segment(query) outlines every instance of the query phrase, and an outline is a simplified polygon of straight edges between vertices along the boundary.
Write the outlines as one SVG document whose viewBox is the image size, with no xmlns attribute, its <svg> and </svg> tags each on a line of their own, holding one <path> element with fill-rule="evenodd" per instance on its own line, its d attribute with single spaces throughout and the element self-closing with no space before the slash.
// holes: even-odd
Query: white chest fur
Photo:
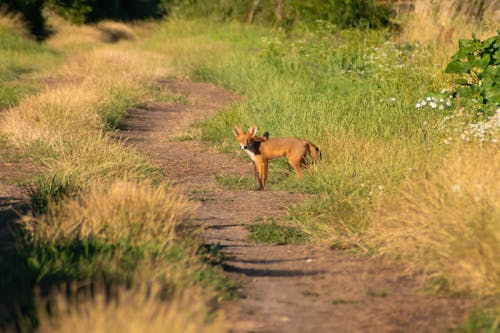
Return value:
<svg viewBox="0 0 500 333">
<path fill-rule="evenodd" d="M 253 162 L 254 161 L 255 163 L 255 154 L 251 151 L 247 149 L 244 149 L 245 152 L 249 155 Z"/>
</svg>

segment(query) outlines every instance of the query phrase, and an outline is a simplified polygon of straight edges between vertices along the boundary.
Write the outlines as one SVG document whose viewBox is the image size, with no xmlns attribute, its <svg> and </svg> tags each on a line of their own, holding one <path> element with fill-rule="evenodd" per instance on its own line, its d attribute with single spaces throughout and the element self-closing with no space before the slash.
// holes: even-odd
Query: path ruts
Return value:
<svg viewBox="0 0 500 333">
<path fill-rule="evenodd" d="M 247 226 L 256 223 L 256 218 L 279 217 L 285 214 L 289 206 L 302 202 L 306 196 L 279 191 L 228 190 L 216 185 L 212 179 L 217 175 L 252 175 L 251 163 L 231 155 L 218 153 L 207 143 L 194 140 L 188 141 L 170 140 L 186 131 L 193 122 L 215 114 L 218 110 L 236 101 L 237 97 L 211 84 L 166 80 L 160 83 L 168 89 L 187 97 L 188 104 L 171 103 L 155 105 L 148 108 L 129 110 L 123 135 L 128 143 L 147 153 L 153 161 L 164 168 L 166 176 L 187 195 L 201 204 L 194 219 L 205 226 L 204 239 L 207 244 L 219 244 L 228 258 L 223 267 L 230 278 L 241 284 L 242 299 L 226 305 L 227 320 L 233 322 L 233 332 L 445 332 L 449 327 L 464 320 L 467 302 L 459 298 L 450 298 L 428 295 L 420 291 L 415 277 L 408 276 L 402 266 L 359 255 L 349 255 L 343 252 L 313 245 L 263 245 L 247 240 Z M 230 127 L 227 136 L 232 136 Z"/>
</svg>

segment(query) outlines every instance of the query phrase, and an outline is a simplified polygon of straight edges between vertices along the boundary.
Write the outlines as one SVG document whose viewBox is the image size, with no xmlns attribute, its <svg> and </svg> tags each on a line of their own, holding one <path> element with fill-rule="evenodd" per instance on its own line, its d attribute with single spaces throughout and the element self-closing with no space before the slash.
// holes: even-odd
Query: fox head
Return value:
<svg viewBox="0 0 500 333">
<path fill-rule="evenodd" d="M 256 139 L 257 128 L 256 125 L 254 125 L 250 126 L 248 130 L 245 132 L 239 127 L 235 125 L 232 129 L 233 133 L 235 136 L 242 149 L 248 149 Z"/>
</svg>

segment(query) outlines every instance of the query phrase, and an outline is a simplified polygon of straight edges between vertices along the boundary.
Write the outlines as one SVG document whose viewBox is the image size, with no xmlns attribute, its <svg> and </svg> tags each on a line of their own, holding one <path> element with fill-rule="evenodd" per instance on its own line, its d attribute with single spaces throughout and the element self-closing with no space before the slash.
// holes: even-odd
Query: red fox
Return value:
<svg viewBox="0 0 500 333">
<path fill-rule="evenodd" d="M 267 178 L 268 160 L 286 156 L 289 163 L 297 174 L 297 178 L 301 179 L 302 175 L 301 166 L 305 164 L 305 160 L 307 153 L 314 162 L 321 158 L 321 154 L 317 146 L 306 140 L 292 137 L 278 138 L 269 138 L 269 134 L 266 132 L 263 137 L 256 137 L 257 129 L 256 125 L 251 126 L 246 133 L 235 124 L 232 129 L 235 136 L 241 147 L 250 157 L 254 164 L 255 176 L 260 190 L 264 189 L 265 183 Z"/>
</svg>

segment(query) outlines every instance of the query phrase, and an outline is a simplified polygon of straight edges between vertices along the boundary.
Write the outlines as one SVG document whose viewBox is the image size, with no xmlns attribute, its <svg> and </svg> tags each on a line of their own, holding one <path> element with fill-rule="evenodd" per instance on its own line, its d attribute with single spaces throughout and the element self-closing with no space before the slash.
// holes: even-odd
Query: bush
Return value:
<svg viewBox="0 0 500 333">
<path fill-rule="evenodd" d="M 343 27 L 362 27 L 378 28 L 390 25 L 389 19 L 391 15 L 391 6 L 383 5 L 374 0 L 330 0 L 326 1 L 318 0 L 291 0 L 282 2 L 270 0 L 262 0 L 253 3 L 258 5 L 252 7 L 252 1 L 246 1 L 242 0 L 234 1 L 221 0 L 215 1 L 187 0 L 162 0 L 161 5 L 167 13 L 175 12 L 181 16 L 196 17 L 211 17 L 222 21 L 233 20 L 249 20 L 250 14 L 255 22 L 271 24 L 272 23 L 278 24 L 285 28 L 290 28 L 300 21 L 308 25 L 314 24 L 319 19 Z"/>
<path fill-rule="evenodd" d="M 458 86 L 456 90 L 466 105 L 478 101 L 480 105 L 472 108 L 486 116 L 492 115 L 500 103 L 500 29 L 497 35 L 482 41 L 477 38 L 473 35 L 472 39 L 463 39 L 459 41 L 459 50 L 452 56 L 452 60 L 445 69 L 446 73 L 462 74 L 455 82 Z"/>
</svg>

